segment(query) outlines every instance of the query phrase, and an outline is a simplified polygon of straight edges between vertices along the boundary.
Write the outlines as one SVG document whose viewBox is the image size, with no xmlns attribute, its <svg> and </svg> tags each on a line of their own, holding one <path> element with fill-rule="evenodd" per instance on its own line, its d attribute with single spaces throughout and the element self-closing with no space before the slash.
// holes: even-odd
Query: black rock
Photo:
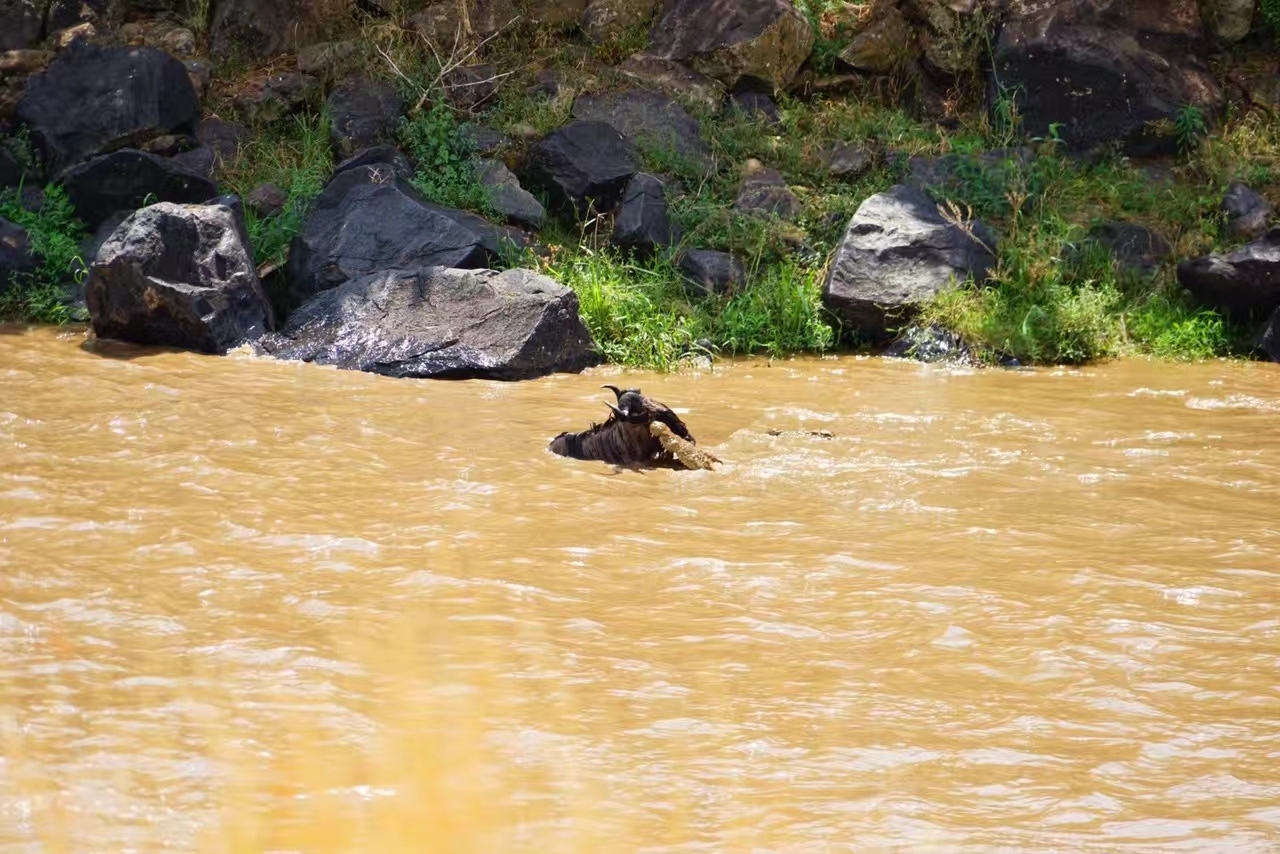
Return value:
<svg viewBox="0 0 1280 854">
<path fill-rule="evenodd" d="M 530 185 L 545 190 L 555 210 L 560 213 L 585 218 L 589 212 L 604 213 L 613 209 L 637 167 L 631 147 L 621 133 L 609 124 L 595 121 L 575 121 L 547 136 L 533 147 L 529 158 L 528 175 Z"/>
<path fill-rule="evenodd" d="M 1225 255 L 1211 255 L 1184 261 L 1177 267 L 1178 281 L 1199 304 L 1217 311 L 1237 322 L 1261 321 L 1271 315 L 1280 305 L 1280 226 L 1271 229 L 1258 239 Z"/>
<path fill-rule="evenodd" d="M 318 18 L 325 10 L 325 5 L 305 0 L 209 0 L 209 37 L 211 52 L 216 57 L 233 57 L 252 60 L 274 56 L 290 48 L 302 46 L 319 40 L 321 27 Z"/>
<path fill-rule="evenodd" d="M 972 353 L 964 343 L 960 336 L 935 324 L 924 327 L 913 326 L 906 330 L 885 349 L 883 355 L 887 357 L 909 359 L 928 363 L 947 362 L 967 364 L 973 361 Z"/>
<path fill-rule="evenodd" d="M 602 122 L 611 126 L 633 143 L 670 151 L 701 169 L 710 168 L 709 150 L 701 138 L 699 123 L 679 104 L 663 94 L 652 90 L 634 88 L 621 91 L 580 96 L 574 100 L 572 116 L 581 121 Z"/>
<path fill-rule="evenodd" d="M 40 41 L 43 25 L 42 4 L 37 5 L 29 0 L 0 0 L 0 51 L 19 50 L 33 47 Z"/>
<path fill-rule="evenodd" d="M 395 86 L 390 83 L 357 77 L 346 80 L 331 92 L 326 103 L 332 121 L 331 138 L 335 151 L 342 157 L 348 157 L 362 149 L 388 142 L 394 138 L 395 129 L 404 112 L 404 104 Z"/>
<path fill-rule="evenodd" d="M 482 159 L 475 162 L 477 177 L 488 190 L 490 204 L 494 211 L 510 222 L 536 229 L 541 228 L 546 218 L 545 210 L 539 201 L 530 193 L 522 188 L 517 178 L 501 161 Z"/>
<path fill-rule="evenodd" d="M 16 155 L 0 141 L 0 189 L 18 186 L 23 183 L 25 168 Z"/>
<path fill-rule="evenodd" d="M 793 220 L 799 216 L 803 205 L 789 188 L 786 181 L 778 171 L 752 162 L 740 186 L 734 209 L 744 215 L 762 217 L 776 217 L 787 220 Z"/>
<path fill-rule="evenodd" d="M 321 82 L 316 78 L 309 75 L 295 72 L 284 72 L 269 75 L 235 97 L 233 103 L 241 118 L 252 123 L 265 123 L 279 120 L 318 101 L 323 89 Z"/>
<path fill-rule="evenodd" d="M 243 125 L 215 118 L 211 118 L 201 122 L 197 130 L 197 138 L 201 145 L 212 148 L 222 169 L 234 164 L 238 156 L 241 142 L 249 133 Z"/>
<path fill-rule="evenodd" d="M 692 292 L 702 295 L 718 295 L 732 293 L 746 284 L 746 270 L 742 263 L 732 254 L 718 251 L 693 249 L 682 252 L 677 261 L 678 268 L 685 277 Z"/>
<path fill-rule="evenodd" d="M 621 249 L 635 253 L 640 258 L 648 258 L 657 248 L 671 246 L 678 241 L 678 231 L 670 221 L 663 182 L 656 177 L 645 173 L 637 173 L 630 181 L 618 207 L 611 239 L 612 244 Z"/>
<path fill-rule="evenodd" d="M 187 171 L 172 160 L 133 149 L 123 149 L 93 159 L 73 167 L 63 174 L 62 183 L 80 218 L 91 228 L 95 228 L 113 214 L 122 210 L 136 210 L 151 201 L 190 203 L 204 202 L 217 195 L 217 185 L 207 178 Z"/>
<path fill-rule="evenodd" d="M 284 330 L 260 340 L 260 350 L 277 358 L 304 361 L 402 378 L 522 380 L 559 372 L 576 372 L 599 362 L 591 336 L 579 316 L 577 296 L 569 289 L 531 270 L 465 270 L 425 267 L 412 269 L 387 269 L 352 278 L 340 287 L 320 294 L 294 312 Z"/>
<path fill-rule="evenodd" d="M 490 157 L 506 146 L 510 144 L 511 140 L 507 135 L 488 127 L 472 123 L 465 123 L 459 127 L 459 132 L 470 152 L 485 157 Z"/>
<path fill-rule="evenodd" d="M 286 273 L 294 299 L 304 301 L 318 293 L 339 286 L 350 279 L 381 270 L 433 266 L 471 269 L 489 266 L 501 252 L 501 235 L 493 226 L 478 216 L 430 204 L 383 163 L 350 168 L 336 175 L 314 203 L 291 247 Z"/>
<path fill-rule="evenodd" d="M 969 194 L 979 187 L 996 198 L 1002 198 L 1015 177 L 1028 171 L 1035 161 L 1035 152 L 1027 147 L 990 150 L 976 154 L 953 153 L 936 157 L 924 156 L 911 156 L 906 163 L 909 173 L 906 183 L 940 195 L 951 195 L 962 192 Z"/>
<path fill-rule="evenodd" d="M 1158 268 L 1172 253 L 1172 247 L 1166 239 L 1156 232 L 1138 224 L 1119 222 L 1106 222 L 1093 226 L 1084 240 L 1106 247 L 1117 264 L 1122 268 L 1148 278 L 1154 275 Z"/>
<path fill-rule="evenodd" d="M 1174 119 L 1184 106 L 1197 106 L 1206 117 L 1214 113 L 1222 97 L 1208 63 L 1209 44 L 1196 0 L 1130 0 L 1098 3 L 1091 0 L 1010 3 L 993 53 L 988 94 L 993 110 L 1002 96 L 1015 100 L 1026 134 L 1048 138 L 1051 124 L 1057 124 L 1061 138 L 1069 150 L 1087 150 L 1113 142 L 1121 143 L 1129 154 L 1175 153 Z"/>
<path fill-rule="evenodd" d="M 919 303 L 930 299 L 953 282 L 963 282 L 970 274 L 981 283 L 995 260 L 996 236 L 979 220 L 967 224 L 972 234 L 941 217 L 933 200 L 921 190 L 898 184 L 889 190 L 866 199 L 853 216 L 833 257 L 823 291 L 823 302 L 842 324 L 876 342 L 885 341 L 892 316 L 909 317 Z"/>
<path fill-rule="evenodd" d="M 146 345 L 177 347 L 216 354 L 257 338 L 273 326 L 272 311 L 260 284 L 243 224 L 234 210 L 221 205 L 190 206 L 161 203 L 136 212 L 120 225 L 102 245 L 91 268 L 86 297 L 96 336 Z"/>
<path fill-rule="evenodd" d="M 273 184 L 263 184 L 252 190 L 244 199 L 244 203 L 258 218 L 266 218 L 274 216 L 284 209 L 289 197 L 287 192 Z"/>
<path fill-rule="evenodd" d="M 219 156 L 215 149 L 206 145 L 202 145 L 196 148 L 172 156 L 168 159 L 183 171 L 212 181 L 219 162 Z"/>
<path fill-rule="evenodd" d="M 775 126 L 781 123 L 781 114 L 776 102 L 770 94 L 759 89 L 738 87 L 730 95 L 730 102 L 733 108 L 744 116 L 762 121 L 771 126 Z"/>
<path fill-rule="evenodd" d="M 138 146 L 161 134 L 193 132 L 199 115 L 199 103 L 183 63 L 169 55 L 150 48 L 103 47 L 79 42 L 60 53 L 45 72 L 31 76 L 17 110 L 18 121 L 31 127 L 33 139 L 51 173 L 57 176 L 63 169 L 102 153 L 127 146 Z"/>
<path fill-rule="evenodd" d="M 1272 216 L 1272 207 L 1267 200 L 1243 184 L 1233 183 L 1229 188 L 1221 204 L 1221 210 L 1227 217 L 1226 228 L 1230 235 L 1248 240 L 1254 239 L 1267 230 Z"/>
<path fill-rule="evenodd" d="M 827 169 L 831 176 L 843 180 L 855 180 L 869 173 L 875 162 L 875 154 L 866 147 L 841 143 L 837 143 L 824 152 L 824 158 Z"/>
<path fill-rule="evenodd" d="M 480 64 L 479 65 L 459 66 L 446 75 L 443 82 L 450 102 L 455 106 L 464 110 L 472 110 L 489 100 L 497 92 L 498 70 L 494 64 Z"/>
<path fill-rule="evenodd" d="M 334 176 L 357 167 L 380 165 L 387 167 L 399 178 L 408 179 L 412 178 L 414 174 L 414 169 L 405 155 L 392 145 L 386 144 L 363 149 L 340 163 L 334 170 Z"/>
<path fill-rule="evenodd" d="M 38 267 L 38 259 L 32 254 L 27 232 L 22 228 L 0 216 L 0 293 L 4 292 L 9 286 L 14 275 L 35 273 Z"/>
</svg>

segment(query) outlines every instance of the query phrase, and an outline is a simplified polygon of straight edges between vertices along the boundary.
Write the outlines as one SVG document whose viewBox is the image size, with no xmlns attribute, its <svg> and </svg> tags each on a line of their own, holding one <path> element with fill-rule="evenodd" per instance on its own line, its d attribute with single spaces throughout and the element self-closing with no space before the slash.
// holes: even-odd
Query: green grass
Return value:
<svg viewBox="0 0 1280 854">
<path fill-rule="evenodd" d="M 788 264 L 761 271 L 746 290 L 730 296 L 691 297 L 670 259 L 661 258 L 645 263 L 636 263 L 606 251 L 587 252 L 572 247 L 558 260 L 545 261 L 544 271 L 573 289 L 578 296 L 582 316 L 607 361 L 631 366 L 665 370 L 675 367 L 689 354 L 711 352 L 723 355 L 766 354 L 779 357 L 798 352 L 820 352 L 831 347 L 835 339 L 820 303 L 820 283 L 815 271 Z"/>
<path fill-rule="evenodd" d="M 13 275 L 6 287 L 0 287 L 0 319 L 61 324 L 73 319 L 73 307 L 69 299 L 71 287 L 83 273 L 83 263 L 80 258 L 80 243 L 86 235 L 86 228 L 75 216 L 73 206 L 63 190 L 54 184 L 45 188 L 43 203 L 37 212 L 28 211 L 20 204 L 18 191 L 11 190 L 0 193 L 0 216 L 27 230 L 30 252 L 41 262 L 33 275 Z"/>
<path fill-rule="evenodd" d="M 243 146 L 224 179 L 225 186 L 243 197 L 262 184 L 273 183 L 288 193 L 288 201 L 284 209 L 273 217 L 262 218 L 246 208 L 246 223 L 256 262 L 260 265 L 283 265 L 291 242 L 328 179 L 334 166 L 327 117 L 304 113 L 255 129 L 250 142 Z"/>
<path fill-rule="evenodd" d="M 473 142 L 460 127 L 452 110 L 441 100 L 402 120 L 398 133 L 401 145 L 415 163 L 416 171 L 411 183 L 426 198 L 440 205 L 486 214 L 491 207 L 487 188 L 479 182 L 472 160 Z"/>
</svg>

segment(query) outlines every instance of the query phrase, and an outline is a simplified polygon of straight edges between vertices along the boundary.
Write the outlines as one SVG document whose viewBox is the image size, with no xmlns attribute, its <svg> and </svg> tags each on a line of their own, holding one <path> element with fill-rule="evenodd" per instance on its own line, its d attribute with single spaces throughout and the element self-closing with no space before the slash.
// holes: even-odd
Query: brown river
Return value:
<svg viewBox="0 0 1280 854">
<path fill-rule="evenodd" d="M 78 331 L 0 334 L 0 852 L 449 852 L 1280 851 L 1280 368 L 1258 364 L 1173 365 L 1128 361 L 1076 370 L 967 370 L 862 358 L 738 362 L 667 376 L 603 370 L 518 384 L 394 380 L 303 365 L 87 345 Z M 698 440 L 726 461 L 718 472 L 627 471 L 550 456 L 548 438 L 606 415 L 600 383 L 622 380 L 677 408 Z"/>
</svg>

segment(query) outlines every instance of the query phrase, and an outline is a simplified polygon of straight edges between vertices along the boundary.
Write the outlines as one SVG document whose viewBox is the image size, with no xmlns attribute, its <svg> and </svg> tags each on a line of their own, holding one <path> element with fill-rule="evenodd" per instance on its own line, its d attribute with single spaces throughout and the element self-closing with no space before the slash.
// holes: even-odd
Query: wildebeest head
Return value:
<svg viewBox="0 0 1280 854">
<path fill-rule="evenodd" d="M 678 436 L 690 442 L 695 442 L 686 425 L 669 407 L 642 394 L 639 388 L 621 389 L 616 386 L 606 384 L 600 387 L 613 391 L 617 399 L 617 407 L 609 405 L 617 417 L 630 423 L 648 423 L 654 421 L 659 421 L 665 424 Z"/>
</svg>

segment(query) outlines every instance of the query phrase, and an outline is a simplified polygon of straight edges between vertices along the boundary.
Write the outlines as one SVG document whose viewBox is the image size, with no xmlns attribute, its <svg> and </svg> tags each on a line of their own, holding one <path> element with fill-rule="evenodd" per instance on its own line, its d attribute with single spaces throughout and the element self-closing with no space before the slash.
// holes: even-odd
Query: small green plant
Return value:
<svg viewBox="0 0 1280 854">
<path fill-rule="evenodd" d="M 399 130 L 399 140 L 416 164 L 417 170 L 411 184 L 426 197 L 437 204 L 484 213 L 491 208 L 488 190 L 479 182 L 472 159 L 474 144 L 468 134 L 460 128 L 451 109 L 442 100 L 402 120 Z"/>
<path fill-rule="evenodd" d="M 1273 35 L 1280 37 L 1280 0 L 1259 0 L 1259 9 L 1262 19 L 1271 31 Z"/>
<path fill-rule="evenodd" d="M 80 256 L 80 244 L 86 234 L 85 226 L 76 217 L 73 205 L 60 187 L 51 184 L 45 189 L 41 207 L 35 211 L 28 210 L 21 202 L 18 189 L 0 192 L 0 216 L 25 229 L 28 237 L 30 253 L 38 259 L 39 267 L 34 274 L 13 276 L 10 282 L 0 284 L 0 318 L 59 324 L 72 320 L 72 308 L 69 298 L 70 285 L 81 281 L 85 273 L 85 266 Z"/>
<path fill-rule="evenodd" d="M 1179 150 L 1185 153 L 1194 152 L 1206 134 L 1207 128 L 1203 113 L 1200 108 L 1194 105 L 1187 104 L 1180 108 L 1174 122 L 1176 139 Z"/>
</svg>

